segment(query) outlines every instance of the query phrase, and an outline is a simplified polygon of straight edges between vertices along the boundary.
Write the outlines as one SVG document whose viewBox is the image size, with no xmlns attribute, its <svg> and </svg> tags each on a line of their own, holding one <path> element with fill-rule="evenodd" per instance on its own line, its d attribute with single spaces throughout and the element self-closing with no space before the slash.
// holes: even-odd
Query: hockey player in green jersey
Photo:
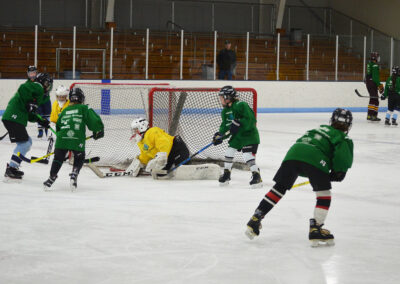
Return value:
<svg viewBox="0 0 400 284">
<path fill-rule="evenodd" d="M 400 106 L 400 69 L 397 65 L 392 68 L 392 75 L 387 79 L 384 93 L 381 97 L 382 100 L 385 100 L 388 96 L 388 109 L 386 115 L 385 121 L 385 125 L 392 125 L 397 126 L 398 124 L 397 122 L 398 110 L 397 110 Z M 390 121 L 392 114 L 393 114 L 392 120 Z"/>
<path fill-rule="evenodd" d="M 70 102 L 69 106 L 62 111 L 57 121 L 56 125 L 57 137 L 55 146 L 54 157 L 50 172 L 50 176 L 44 183 L 44 190 L 48 191 L 56 179 L 65 157 L 68 151 L 72 151 L 74 158 L 72 173 L 70 175 L 70 182 L 71 190 L 74 191 L 77 187 L 77 177 L 83 165 L 85 157 L 86 125 L 93 133 L 93 138 L 96 140 L 104 136 L 104 126 L 100 116 L 86 105 L 83 104 L 85 97 L 83 91 L 79 88 L 70 89 L 69 98 Z"/>
<path fill-rule="evenodd" d="M 352 166 L 353 158 L 353 142 L 347 135 L 352 125 L 352 115 L 349 110 L 338 108 L 332 113 L 330 125 L 322 125 L 318 128 L 309 131 L 295 142 L 296 143 L 290 148 L 274 178 L 275 184 L 260 203 L 255 212 L 247 224 L 246 235 L 251 239 L 259 235 L 261 227 L 261 221 L 265 216 L 281 199 L 285 195 L 286 191 L 291 189 L 296 180 L 299 176 L 307 177 L 313 189 L 316 193 L 316 205 L 314 211 L 314 218 L 310 219 L 310 226 L 309 239 L 313 246 L 318 246 L 321 242 L 330 245 L 334 244 L 334 236 L 327 230 L 322 228 L 330 207 L 331 199 L 331 181 L 340 182 L 345 178 L 347 170 Z"/>
<path fill-rule="evenodd" d="M 380 82 L 380 74 L 379 67 L 378 63 L 380 62 L 380 57 L 378 52 L 372 52 L 370 56 L 370 60 L 367 65 L 367 72 L 365 80 L 366 86 L 369 93 L 370 97 L 368 108 L 367 120 L 374 121 L 380 121 L 381 119 L 377 117 L 378 113 L 379 105 L 379 101 L 378 90 L 381 95 L 383 93 L 384 89 L 383 85 Z"/>
<path fill-rule="evenodd" d="M 222 143 L 225 136 L 229 137 L 228 147 L 225 153 L 224 173 L 219 178 L 220 185 L 227 185 L 231 178 L 231 168 L 232 170 L 234 156 L 237 151 L 242 151 L 244 160 L 252 172 L 252 177 L 250 184 L 252 188 L 262 187 L 262 181 L 259 168 L 256 164 L 255 158 L 260 141 L 259 134 L 257 129 L 255 116 L 253 111 L 246 102 L 240 101 L 238 99 L 236 90 L 231 86 L 225 86 L 219 91 L 219 96 L 223 109 L 221 114 L 222 120 L 219 131 L 214 134 L 213 141 L 214 146 Z"/>
<path fill-rule="evenodd" d="M 32 144 L 32 140 L 29 136 L 26 129 L 27 122 L 37 122 L 45 128 L 49 128 L 49 120 L 40 120 L 37 115 L 38 107 L 48 101 L 50 97 L 43 95 L 52 89 L 53 80 L 49 74 L 45 73 L 39 73 L 33 82 L 29 79 L 19 87 L 16 93 L 10 100 L 2 117 L 2 121 L 9 134 L 10 141 L 17 144 L 10 161 L 7 165 L 5 175 L 6 179 L 21 179 L 24 174 L 19 168 L 22 159 L 17 155 L 19 151 L 24 157 L 30 149 Z"/>
</svg>

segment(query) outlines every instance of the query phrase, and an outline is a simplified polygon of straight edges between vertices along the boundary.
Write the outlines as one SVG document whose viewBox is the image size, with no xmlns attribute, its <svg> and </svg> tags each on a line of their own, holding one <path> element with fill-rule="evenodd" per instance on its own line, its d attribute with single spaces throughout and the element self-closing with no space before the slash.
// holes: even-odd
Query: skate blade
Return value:
<svg viewBox="0 0 400 284">
<path fill-rule="evenodd" d="M 335 244 L 333 239 L 329 240 L 317 239 L 313 240 L 310 240 L 311 244 L 311 247 L 330 246 L 334 246 Z"/>
<path fill-rule="evenodd" d="M 77 188 L 77 185 L 73 183 L 75 182 L 71 181 L 70 184 L 70 188 L 71 192 L 75 192 Z"/>
<path fill-rule="evenodd" d="M 45 192 L 51 192 L 55 190 L 51 187 L 45 186 L 44 184 L 43 189 Z"/>
<path fill-rule="evenodd" d="M 262 188 L 263 187 L 263 183 L 262 182 L 260 183 L 251 185 L 252 190 L 253 189 Z"/>
<path fill-rule="evenodd" d="M 3 182 L 6 183 L 18 183 L 18 184 L 22 182 L 22 178 L 13 178 L 6 176 L 3 178 Z"/>
<path fill-rule="evenodd" d="M 251 240 L 255 239 L 253 238 L 257 236 L 254 232 L 252 228 L 248 226 L 245 232 L 245 235 Z"/>
<path fill-rule="evenodd" d="M 229 185 L 229 181 L 225 181 L 227 182 L 223 182 L 221 183 L 220 181 L 219 185 L 220 187 L 224 187 Z"/>
</svg>

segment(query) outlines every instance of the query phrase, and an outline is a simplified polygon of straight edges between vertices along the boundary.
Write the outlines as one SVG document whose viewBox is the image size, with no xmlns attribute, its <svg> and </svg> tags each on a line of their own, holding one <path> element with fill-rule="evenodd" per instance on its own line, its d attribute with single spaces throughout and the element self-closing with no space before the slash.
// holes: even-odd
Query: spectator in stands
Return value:
<svg viewBox="0 0 400 284">
<path fill-rule="evenodd" d="M 232 80 L 233 69 L 234 70 L 236 66 L 236 56 L 235 52 L 231 49 L 231 43 L 228 39 L 225 42 L 225 48 L 221 50 L 218 54 L 217 58 L 217 62 L 219 69 L 218 79 L 224 80 L 226 76 L 228 80 Z"/>
</svg>

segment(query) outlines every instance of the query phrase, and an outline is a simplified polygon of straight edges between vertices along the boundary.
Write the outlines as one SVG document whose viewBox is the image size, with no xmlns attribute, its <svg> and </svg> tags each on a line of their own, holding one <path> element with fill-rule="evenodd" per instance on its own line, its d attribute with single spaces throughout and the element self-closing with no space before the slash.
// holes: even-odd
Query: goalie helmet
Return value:
<svg viewBox="0 0 400 284">
<path fill-rule="evenodd" d="M 27 71 L 27 75 L 28 79 L 32 80 L 32 81 L 36 79 L 37 73 L 38 71 L 36 67 L 32 65 L 30 66 L 28 66 Z"/>
<path fill-rule="evenodd" d="M 69 95 L 69 91 L 65 86 L 61 85 L 57 87 L 56 91 L 56 95 L 57 99 L 61 98 L 62 99 L 63 97 L 65 101 L 68 95 Z"/>
<path fill-rule="evenodd" d="M 47 93 L 51 91 L 53 84 L 53 80 L 51 76 L 47 73 L 39 73 L 36 77 L 35 81 L 41 84 L 43 88 L 45 93 Z"/>
<path fill-rule="evenodd" d="M 351 111 L 346 109 L 338 108 L 333 111 L 330 121 L 330 125 L 334 128 L 342 131 L 346 133 L 348 133 L 351 128 L 353 119 Z"/>
<path fill-rule="evenodd" d="M 228 99 L 232 101 L 232 100 L 237 99 L 237 93 L 235 89 L 231 86 L 224 86 L 219 92 L 219 96 L 223 97 L 225 100 Z"/>
<path fill-rule="evenodd" d="M 70 102 L 82 104 L 85 100 L 85 96 L 83 92 L 80 88 L 74 88 L 69 91 L 69 98 Z"/>
<path fill-rule="evenodd" d="M 143 137 L 145 132 L 148 130 L 149 126 L 149 122 L 144 118 L 137 118 L 137 119 L 132 120 L 131 127 L 132 132 L 131 141 L 132 139 L 137 143 L 141 141 Z"/>
<path fill-rule="evenodd" d="M 371 61 L 380 62 L 380 56 L 378 52 L 371 52 L 370 57 L 370 59 Z"/>
</svg>

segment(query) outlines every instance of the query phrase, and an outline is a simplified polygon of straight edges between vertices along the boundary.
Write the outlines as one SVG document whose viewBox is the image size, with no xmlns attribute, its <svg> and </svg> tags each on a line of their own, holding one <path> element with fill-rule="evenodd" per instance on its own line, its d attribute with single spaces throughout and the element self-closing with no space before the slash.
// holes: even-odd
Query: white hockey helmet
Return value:
<svg viewBox="0 0 400 284">
<path fill-rule="evenodd" d="M 57 87 L 56 92 L 56 96 L 57 100 L 66 101 L 69 94 L 69 91 L 65 86 L 61 85 Z"/>
<path fill-rule="evenodd" d="M 136 118 L 138 119 L 134 119 L 131 124 L 132 135 L 131 140 L 133 139 L 136 141 L 134 142 L 139 142 L 142 140 L 143 136 L 143 135 L 149 127 L 149 122 L 144 118 Z"/>
</svg>

